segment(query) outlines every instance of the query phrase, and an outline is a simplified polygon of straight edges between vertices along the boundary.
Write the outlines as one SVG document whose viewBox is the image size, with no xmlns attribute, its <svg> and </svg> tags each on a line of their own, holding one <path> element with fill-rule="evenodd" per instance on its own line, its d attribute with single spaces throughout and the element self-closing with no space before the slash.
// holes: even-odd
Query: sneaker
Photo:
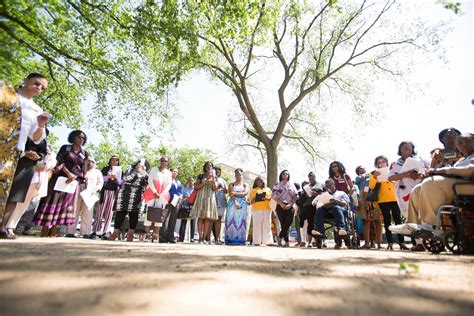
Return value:
<svg viewBox="0 0 474 316">
<path fill-rule="evenodd" d="M 345 229 L 341 228 L 339 229 L 338 230 L 338 235 L 341 236 L 347 236 L 347 233 Z"/>
</svg>

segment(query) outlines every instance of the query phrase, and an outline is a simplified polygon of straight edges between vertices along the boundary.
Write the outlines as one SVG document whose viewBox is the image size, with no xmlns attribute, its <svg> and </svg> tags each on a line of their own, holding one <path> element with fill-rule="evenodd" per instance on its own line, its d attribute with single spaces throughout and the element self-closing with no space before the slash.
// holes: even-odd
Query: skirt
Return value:
<svg viewBox="0 0 474 316">
<path fill-rule="evenodd" d="M 54 187 L 57 179 L 57 177 L 50 181 L 48 189 L 48 195 L 40 200 L 38 210 L 34 217 L 33 221 L 35 225 L 49 227 L 59 225 L 71 225 L 75 223 L 75 216 L 80 189 L 80 185 L 77 186 L 75 193 L 70 193 L 54 191 Z"/>
</svg>

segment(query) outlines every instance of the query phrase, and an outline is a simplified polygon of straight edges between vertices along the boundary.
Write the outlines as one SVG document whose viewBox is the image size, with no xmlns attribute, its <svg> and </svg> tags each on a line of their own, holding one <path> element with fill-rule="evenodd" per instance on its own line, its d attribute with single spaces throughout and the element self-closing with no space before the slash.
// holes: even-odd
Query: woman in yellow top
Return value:
<svg viewBox="0 0 474 316">
<path fill-rule="evenodd" d="M 392 217 L 395 223 L 401 223 L 401 212 L 396 200 L 395 190 L 395 186 L 393 182 L 386 180 L 378 181 L 377 177 L 381 175 L 380 171 L 375 171 L 369 174 L 370 181 L 369 182 L 369 188 L 371 189 L 375 188 L 377 182 L 381 183 L 378 195 L 377 202 L 382 212 L 384 222 L 385 232 L 388 244 L 387 250 L 393 250 L 393 240 L 391 231 L 387 228 L 391 225 Z M 382 155 L 375 158 L 374 166 L 379 169 L 388 167 L 388 158 Z M 403 235 L 398 234 L 398 241 L 401 250 L 409 250 L 405 243 Z"/>
<path fill-rule="evenodd" d="M 273 240 L 271 229 L 271 215 L 272 213 L 269 202 L 271 198 L 272 193 L 269 188 L 265 187 L 265 183 L 259 175 L 255 180 L 253 185 L 253 189 L 250 191 L 249 200 L 252 206 L 252 216 L 253 226 L 252 235 L 253 245 L 258 246 L 271 244 Z"/>
</svg>

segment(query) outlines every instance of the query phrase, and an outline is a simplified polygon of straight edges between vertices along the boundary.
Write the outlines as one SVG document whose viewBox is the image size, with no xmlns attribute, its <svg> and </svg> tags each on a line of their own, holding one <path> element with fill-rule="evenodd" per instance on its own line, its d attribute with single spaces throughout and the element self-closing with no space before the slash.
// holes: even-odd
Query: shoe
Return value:
<svg viewBox="0 0 474 316">
<path fill-rule="evenodd" d="M 367 250 L 372 248 L 371 245 L 365 244 L 364 245 L 360 247 L 360 249 Z"/>
<path fill-rule="evenodd" d="M 104 240 L 113 241 L 115 241 L 117 238 L 119 233 L 118 231 L 116 232 L 114 231 L 109 237 Z M 105 236 L 102 237 L 102 238 L 103 239 Z"/>
<path fill-rule="evenodd" d="M 282 247 L 282 239 L 279 237 L 277 237 L 277 241 L 278 247 Z"/>
<path fill-rule="evenodd" d="M 35 236 L 35 234 L 33 230 L 33 228 L 28 228 L 30 229 L 23 230 L 21 233 L 22 235 L 29 236 Z"/>
<path fill-rule="evenodd" d="M 73 234 L 67 234 L 63 237 L 70 238 L 75 238 L 77 237 Z"/>
<path fill-rule="evenodd" d="M 312 230 L 311 233 L 313 236 L 322 236 L 322 235 L 319 231 L 315 230 Z"/>
<path fill-rule="evenodd" d="M 174 241 L 169 241 L 170 244 L 176 244 L 176 241 L 172 240 Z"/>
<path fill-rule="evenodd" d="M 370 244 L 370 248 L 373 249 L 377 248 L 376 247 L 375 242 L 372 241 Z"/>
<path fill-rule="evenodd" d="M 322 248 L 327 248 L 327 245 L 324 241 L 322 244 Z"/>
<path fill-rule="evenodd" d="M 393 243 L 389 243 L 387 247 L 387 250 L 393 250 Z"/>
<path fill-rule="evenodd" d="M 334 248 L 335 249 L 341 249 L 341 245 L 336 244 Z"/>
<path fill-rule="evenodd" d="M 128 230 L 127 235 L 127 240 L 128 242 L 132 242 L 134 239 L 134 230 Z"/>
<path fill-rule="evenodd" d="M 90 239 L 91 238 L 90 235 L 86 234 L 81 237 L 85 239 Z"/>
<path fill-rule="evenodd" d="M 341 236 L 347 236 L 347 233 L 345 229 L 341 228 L 338 230 L 338 235 Z"/>
<path fill-rule="evenodd" d="M 416 252 L 424 252 L 425 250 L 424 246 L 421 244 L 417 244 L 410 249 L 410 250 Z"/>
<path fill-rule="evenodd" d="M 400 243 L 399 246 L 400 246 L 400 250 L 409 250 L 409 249 L 406 245 L 405 243 Z"/>
</svg>

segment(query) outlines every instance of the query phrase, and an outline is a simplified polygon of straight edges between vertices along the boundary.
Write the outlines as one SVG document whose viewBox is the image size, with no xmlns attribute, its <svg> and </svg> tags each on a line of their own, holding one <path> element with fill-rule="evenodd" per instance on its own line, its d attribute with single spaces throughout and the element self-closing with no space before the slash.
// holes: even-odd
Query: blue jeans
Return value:
<svg viewBox="0 0 474 316">
<path fill-rule="evenodd" d="M 323 235 L 325 235 L 324 225 L 324 221 L 328 214 L 332 214 L 336 222 L 336 226 L 338 229 L 341 228 L 346 228 L 344 217 L 344 208 L 340 206 L 337 205 L 331 208 L 325 208 L 321 207 L 316 210 L 314 218 L 314 228 Z"/>
</svg>

